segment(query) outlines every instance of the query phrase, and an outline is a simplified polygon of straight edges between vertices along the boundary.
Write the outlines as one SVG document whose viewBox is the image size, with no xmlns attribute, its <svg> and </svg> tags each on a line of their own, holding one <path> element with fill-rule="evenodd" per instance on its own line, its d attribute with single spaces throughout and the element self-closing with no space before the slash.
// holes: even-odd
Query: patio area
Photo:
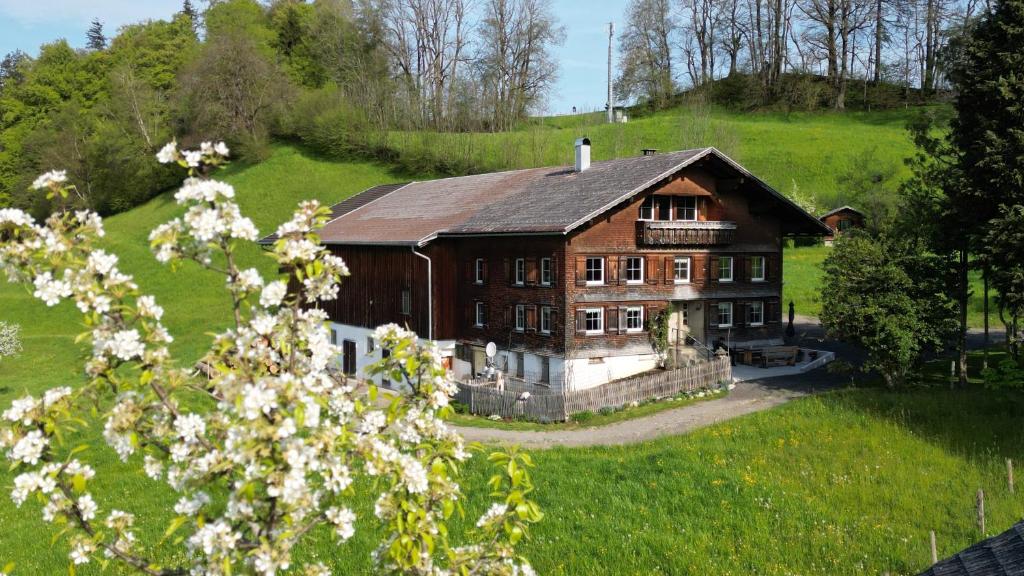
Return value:
<svg viewBox="0 0 1024 576">
<path fill-rule="evenodd" d="M 790 366 L 777 366 L 765 368 L 738 363 L 732 368 L 733 380 L 737 382 L 784 376 L 790 376 L 807 372 L 823 366 L 835 358 L 835 353 L 823 350 L 814 350 L 803 348 L 802 361 Z M 816 352 L 816 358 L 811 360 L 812 352 Z"/>
</svg>

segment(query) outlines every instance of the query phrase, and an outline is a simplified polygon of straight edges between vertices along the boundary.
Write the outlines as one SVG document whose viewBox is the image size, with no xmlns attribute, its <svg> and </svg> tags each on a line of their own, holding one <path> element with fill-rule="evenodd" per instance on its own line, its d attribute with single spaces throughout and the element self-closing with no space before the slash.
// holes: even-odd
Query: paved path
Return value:
<svg viewBox="0 0 1024 576">
<path fill-rule="evenodd" d="M 524 431 L 462 426 L 456 427 L 466 440 L 487 443 L 514 444 L 534 448 L 547 448 L 555 446 L 580 447 L 587 446 L 628 444 L 686 432 L 740 416 L 772 408 L 809 392 L 805 386 L 777 386 L 768 383 L 782 378 L 759 381 L 741 382 L 726 397 L 705 401 L 674 409 L 669 409 L 647 416 L 619 422 L 603 426 L 568 430 Z"/>
</svg>

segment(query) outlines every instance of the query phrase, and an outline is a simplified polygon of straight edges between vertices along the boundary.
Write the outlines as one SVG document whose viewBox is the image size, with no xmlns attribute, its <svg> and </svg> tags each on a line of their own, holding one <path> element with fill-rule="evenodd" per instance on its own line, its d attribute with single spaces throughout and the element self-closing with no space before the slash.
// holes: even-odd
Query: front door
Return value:
<svg viewBox="0 0 1024 576">
<path fill-rule="evenodd" d="M 354 376 L 356 372 L 356 344 L 353 340 L 343 340 L 342 352 L 343 362 L 343 370 L 346 375 Z"/>
<path fill-rule="evenodd" d="M 688 342 L 688 338 L 692 338 L 703 344 L 704 329 L 704 307 L 700 301 L 680 301 L 675 303 L 674 309 L 669 318 L 668 342 L 670 360 L 675 363 L 684 358 L 693 355 L 694 342 Z"/>
</svg>

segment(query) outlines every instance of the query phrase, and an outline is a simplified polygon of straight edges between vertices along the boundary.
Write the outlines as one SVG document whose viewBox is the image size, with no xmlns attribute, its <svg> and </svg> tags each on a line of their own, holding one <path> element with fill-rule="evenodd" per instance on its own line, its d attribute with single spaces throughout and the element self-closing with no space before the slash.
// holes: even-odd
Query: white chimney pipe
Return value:
<svg viewBox="0 0 1024 576">
<path fill-rule="evenodd" d="M 589 138 L 584 137 L 576 140 L 575 143 L 575 172 L 582 172 L 590 168 L 590 147 L 591 143 Z"/>
</svg>

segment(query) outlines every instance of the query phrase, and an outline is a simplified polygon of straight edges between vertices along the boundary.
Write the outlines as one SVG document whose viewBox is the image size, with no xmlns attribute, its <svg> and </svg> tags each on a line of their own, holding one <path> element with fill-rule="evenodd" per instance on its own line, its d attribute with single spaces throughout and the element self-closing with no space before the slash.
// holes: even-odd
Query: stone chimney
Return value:
<svg viewBox="0 0 1024 576">
<path fill-rule="evenodd" d="M 575 140 L 575 172 L 582 172 L 590 168 L 590 148 L 591 142 L 588 138 L 585 137 Z"/>
</svg>

